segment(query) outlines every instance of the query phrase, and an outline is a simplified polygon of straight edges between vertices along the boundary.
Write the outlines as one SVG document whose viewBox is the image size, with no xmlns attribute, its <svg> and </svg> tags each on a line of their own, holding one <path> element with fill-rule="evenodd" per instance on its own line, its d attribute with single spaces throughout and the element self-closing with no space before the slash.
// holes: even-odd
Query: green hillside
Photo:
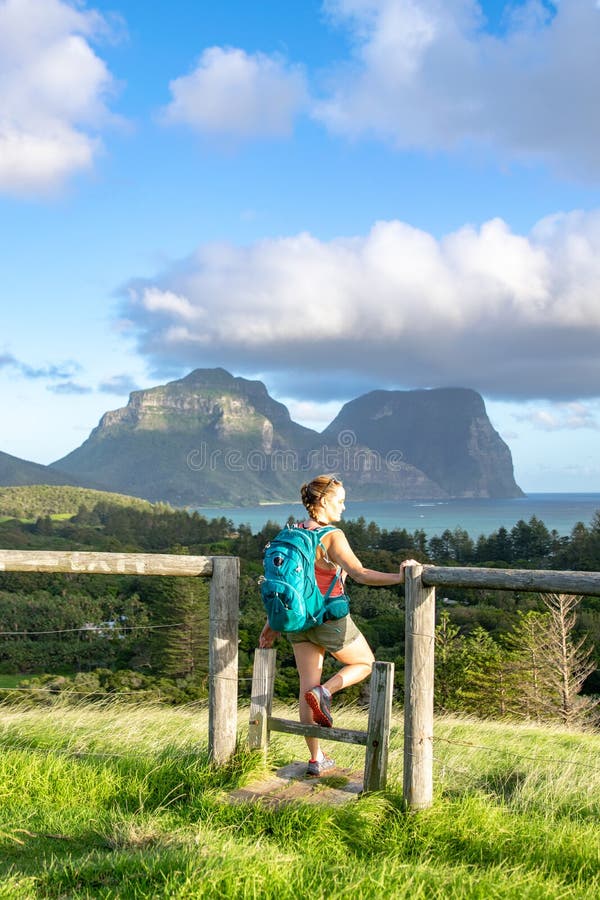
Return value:
<svg viewBox="0 0 600 900">
<path fill-rule="evenodd" d="M 116 506 L 123 506 L 149 510 L 152 506 L 151 502 L 122 494 L 63 485 L 36 484 L 24 486 L 0 487 L 0 516 L 8 516 L 18 518 L 36 518 L 42 516 L 67 515 L 75 515 L 81 506 L 92 508 L 98 503 L 103 502 Z"/>
<path fill-rule="evenodd" d="M 13 456 L 4 452 L 0 451 L 0 485 L 35 485 L 39 484 L 60 485 L 77 485 L 82 483 L 77 479 L 59 470 Z"/>
<path fill-rule="evenodd" d="M 228 797 L 233 790 L 265 774 L 261 754 L 250 756 L 244 748 L 248 709 L 240 711 L 241 749 L 231 764 L 219 770 L 207 762 L 207 711 L 194 708 L 167 709 L 145 705 L 82 706 L 41 710 L 11 708 L 3 710 L 0 763 L 0 897 L 18 900 L 113 898 L 187 898 L 276 898 L 280 900 L 321 900 L 326 897 L 428 900 L 591 898 L 599 897 L 598 822 L 600 814 L 600 735 L 448 718 L 436 719 L 434 742 L 435 800 L 431 810 L 409 815 L 402 811 L 402 712 L 394 710 L 388 792 L 334 806 L 319 803 L 318 790 L 311 803 L 263 804 L 255 799 L 234 805 Z M 267 764 L 271 769 L 306 757 L 302 738 L 279 735 Z M 347 744 L 329 744 L 328 749 L 344 769 L 361 772 L 365 749 Z M 335 722 L 343 727 L 364 727 L 366 713 L 347 707 Z M 340 773 L 318 782 L 340 786 L 345 776 Z M 296 716 L 295 710 L 277 709 L 277 715 Z"/>
</svg>

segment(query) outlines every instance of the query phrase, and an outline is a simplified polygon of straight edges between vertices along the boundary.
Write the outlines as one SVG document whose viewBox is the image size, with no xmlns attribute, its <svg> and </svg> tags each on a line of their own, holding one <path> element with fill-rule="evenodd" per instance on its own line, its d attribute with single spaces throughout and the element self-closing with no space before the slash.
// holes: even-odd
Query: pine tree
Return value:
<svg viewBox="0 0 600 900">
<path fill-rule="evenodd" d="M 145 579 L 151 582 L 149 599 L 151 604 L 153 624 L 159 626 L 153 631 L 152 648 L 153 668 L 155 672 L 172 677 L 198 677 L 208 673 L 209 589 L 207 579 L 184 577 L 157 577 Z"/>
<path fill-rule="evenodd" d="M 581 598 L 564 594 L 548 594 L 541 597 L 547 612 L 530 612 L 520 615 L 518 624 L 505 641 L 509 654 L 508 675 L 519 688 L 515 704 L 511 703 L 510 711 L 517 715 L 538 720 L 559 720 L 567 725 L 583 724 L 591 718 L 595 705 L 593 699 L 580 696 L 581 689 L 588 676 L 594 671 L 593 648 L 586 645 L 585 637 L 577 639 L 574 635 L 577 618 L 577 607 Z"/>
<path fill-rule="evenodd" d="M 478 716 L 493 717 L 505 715 L 508 703 L 505 654 L 503 649 L 483 627 L 477 626 L 465 641 L 464 654 L 464 682 L 459 692 L 461 708 Z"/>
<path fill-rule="evenodd" d="M 519 717 L 538 720 L 545 718 L 547 703 L 543 674 L 547 665 L 545 650 L 548 640 L 548 615 L 535 611 L 524 612 L 519 611 L 517 623 L 510 634 L 506 636 L 504 643 L 508 652 L 506 671 L 507 678 L 513 683 L 519 685 L 519 690 L 514 696 L 509 705 L 508 712 Z"/>
<path fill-rule="evenodd" d="M 582 598 L 573 595 L 563 594 L 549 594 L 544 596 L 544 602 L 549 613 L 550 629 L 549 627 L 548 662 L 547 669 L 544 674 L 548 697 L 558 697 L 554 712 L 566 725 L 581 724 L 588 720 L 595 704 L 590 698 L 580 697 L 580 691 L 585 681 L 595 668 L 595 664 L 592 658 L 593 648 L 586 646 L 586 637 L 575 639 L 574 634 L 577 617 L 577 608 Z"/>
<path fill-rule="evenodd" d="M 444 610 L 441 614 L 439 623 L 435 629 L 435 664 L 434 701 L 437 708 L 444 711 L 460 710 L 459 692 L 464 680 L 465 661 L 464 656 L 464 639 L 458 626 L 452 623 L 448 611 Z"/>
</svg>

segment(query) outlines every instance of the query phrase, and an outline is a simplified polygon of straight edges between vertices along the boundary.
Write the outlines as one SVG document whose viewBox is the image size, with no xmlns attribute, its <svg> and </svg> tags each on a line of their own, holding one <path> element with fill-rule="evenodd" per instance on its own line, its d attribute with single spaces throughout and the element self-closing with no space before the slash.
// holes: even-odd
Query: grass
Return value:
<svg viewBox="0 0 600 900">
<path fill-rule="evenodd" d="M 0 674 L 0 689 L 5 688 L 13 688 L 19 685 L 28 680 L 27 676 L 22 674 Z"/>
<path fill-rule="evenodd" d="M 233 762 L 221 769 L 212 768 L 206 756 L 207 714 L 203 709 L 88 705 L 42 709 L 0 707 L 0 900 L 42 898 L 292 898 L 452 898 L 597 898 L 600 894 L 600 761 L 600 735 L 450 718 L 437 720 L 435 742 L 435 801 L 432 808 L 415 815 L 403 812 L 401 799 L 402 747 L 401 719 L 398 713 L 392 737 L 389 790 L 336 808 L 298 802 L 274 809 L 258 803 L 230 804 L 228 793 L 264 772 L 263 757 L 240 748 Z M 272 744 L 268 766 L 277 766 L 307 756 L 300 738 L 277 735 Z M 356 746 L 327 745 L 339 764 L 361 771 L 364 752 Z M 342 727 L 364 727 L 365 715 L 347 707 L 335 719 Z M 293 716 L 294 710 L 278 710 L 278 715 Z M 242 737 L 247 716 L 240 712 Z"/>
</svg>

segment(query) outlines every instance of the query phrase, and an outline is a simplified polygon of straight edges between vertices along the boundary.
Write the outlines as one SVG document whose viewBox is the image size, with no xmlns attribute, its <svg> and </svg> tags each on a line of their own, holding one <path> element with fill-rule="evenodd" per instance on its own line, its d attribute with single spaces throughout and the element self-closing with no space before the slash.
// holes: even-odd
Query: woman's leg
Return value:
<svg viewBox="0 0 600 900">
<path fill-rule="evenodd" d="M 310 724 L 314 723 L 313 713 L 305 698 L 305 693 L 321 682 L 323 663 L 325 653 L 324 649 L 308 641 L 303 641 L 293 644 L 294 653 L 300 681 L 299 702 L 299 711 L 300 721 L 304 724 Z M 307 736 L 305 739 L 312 759 L 317 759 L 319 752 L 319 739 Z"/>
<path fill-rule="evenodd" d="M 331 654 L 345 666 L 327 680 L 324 685 L 332 694 L 350 685 L 358 683 L 368 677 L 371 671 L 374 660 L 374 656 L 364 636 L 361 634 L 345 648 Z"/>
</svg>

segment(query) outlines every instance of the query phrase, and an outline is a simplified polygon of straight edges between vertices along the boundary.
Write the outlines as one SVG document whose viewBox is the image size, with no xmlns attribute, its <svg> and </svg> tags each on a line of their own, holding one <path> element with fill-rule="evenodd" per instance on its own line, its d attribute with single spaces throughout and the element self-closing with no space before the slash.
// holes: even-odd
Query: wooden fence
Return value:
<svg viewBox="0 0 600 900">
<path fill-rule="evenodd" d="M 160 554 L 0 550 L 0 571 L 75 573 L 137 575 L 207 577 L 211 578 L 209 606 L 209 753 L 217 765 L 226 762 L 234 752 L 237 736 L 239 582 L 239 559 L 235 557 L 209 557 Z"/>
<path fill-rule="evenodd" d="M 600 596 L 600 572 L 586 572 L 421 566 L 406 568 L 406 624 L 404 746 L 404 799 L 407 807 L 417 810 L 431 805 L 433 792 L 433 691 L 436 587 L 455 587 L 564 593 Z M 216 763 L 225 763 L 235 749 L 237 732 L 239 579 L 239 560 L 234 557 L 207 557 L 160 554 L 0 550 L 0 571 L 48 572 L 211 577 L 209 617 L 209 752 Z M 375 674 L 377 728 L 370 726 L 355 742 L 368 744 L 370 733 L 374 742 L 387 740 L 380 729 L 389 731 L 389 669 L 386 675 Z M 384 785 L 387 745 L 376 743 L 367 752 L 365 771 L 367 790 Z M 262 710 L 254 716 L 254 743 L 270 728 L 304 734 L 304 729 L 319 728 L 272 719 L 267 701 L 263 700 Z M 330 736 L 335 729 L 327 729 Z"/>
<path fill-rule="evenodd" d="M 585 572 L 425 566 L 417 565 L 405 569 L 406 580 L 404 755 L 403 792 L 405 805 L 413 810 L 422 809 L 431 805 L 433 793 L 433 706 L 435 619 L 435 587 L 454 587 L 563 593 L 600 596 L 600 572 Z"/>
</svg>

